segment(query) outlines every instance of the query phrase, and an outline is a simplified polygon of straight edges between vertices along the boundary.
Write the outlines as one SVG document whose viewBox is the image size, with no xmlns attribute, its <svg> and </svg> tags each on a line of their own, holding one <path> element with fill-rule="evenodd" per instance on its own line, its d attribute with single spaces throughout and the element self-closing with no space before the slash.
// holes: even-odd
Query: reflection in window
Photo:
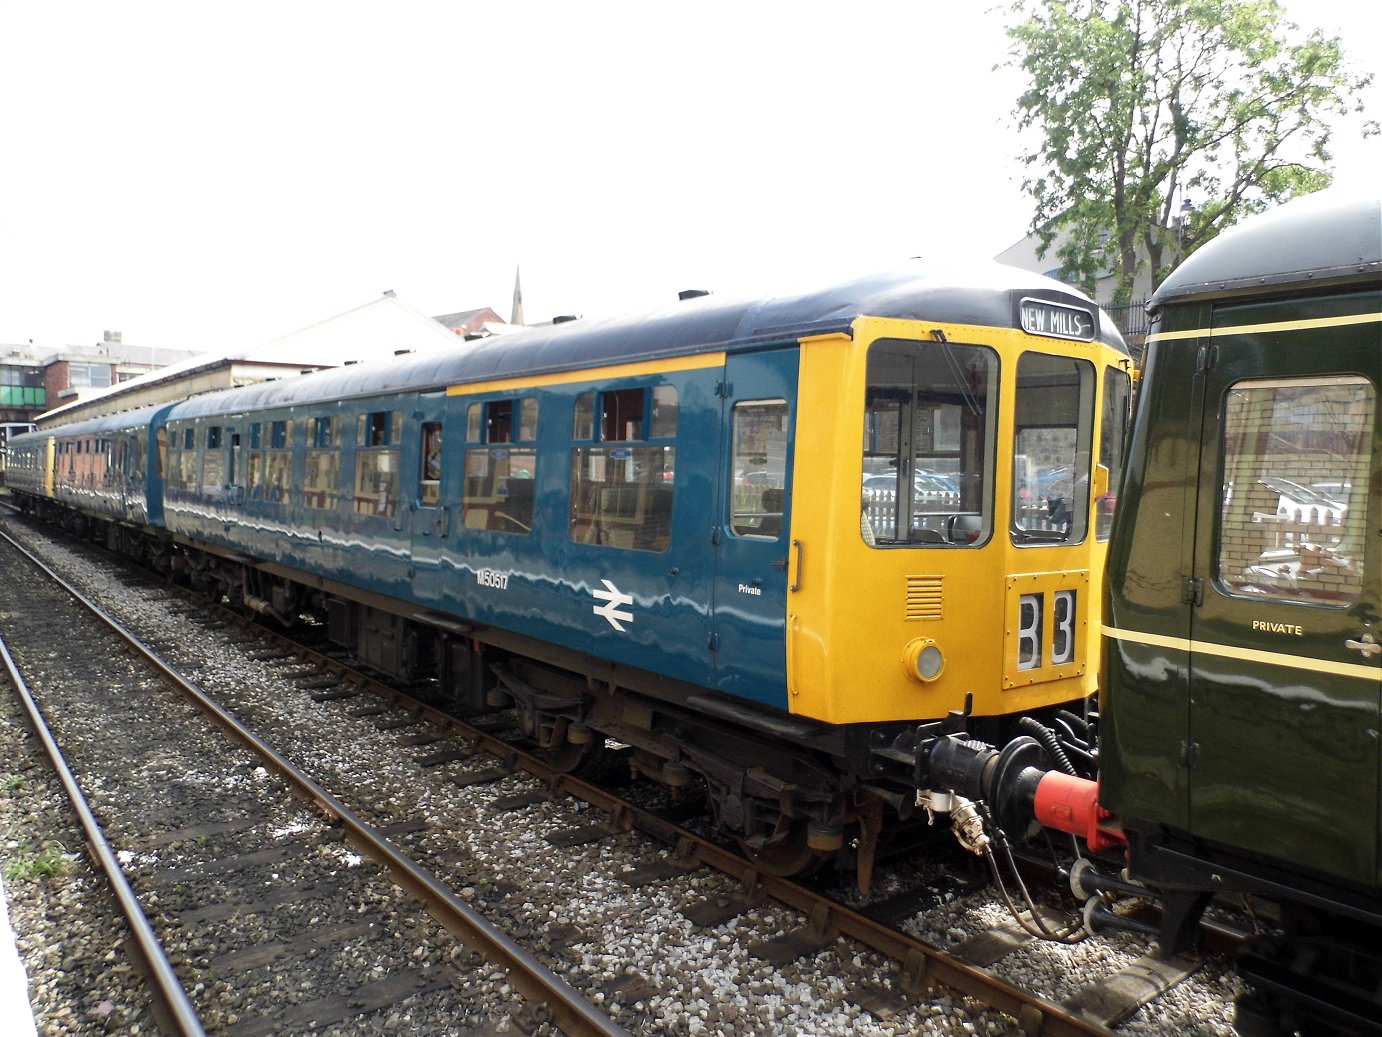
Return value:
<svg viewBox="0 0 1382 1037">
<path fill-rule="evenodd" d="M 308 508 L 323 510 L 334 510 L 338 505 L 340 456 L 338 451 L 333 449 L 311 449 L 306 452 L 305 476 L 303 486 L 304 502 Z"/>
<path fill-rule="evenodd" d="M 675 454 L 673 446 L 635 445 L 631 446 L 575 448 L 572 454 L 572 502 L 570 530 L 573 541 L 652 551 L 664 551 L 670 542 Z"/>
<path fill-rule="evenodd" d="M 1015 419 L 1012 533 L 1015 544 L 1080 543 L 1086 538 L 1090 507 L 1091 455 L 1095 384 L 1095 367 L 1088 361 L 1027 351 L 1018 361 Z"/>
<path fill-rule="evenodd" d="M 1096 534 L 1099 541 L 1107 541 L 1110 536 L 1118 488 L 1121 482 L 1126 435 L 1131 413 L 1131 379 L 1125 371 L 1115 368 L 1107 368 L 1105 378 L 1105 389 L 1101 414 L 1100 449 L 1099 464 L 1102 470 L 1096 469 Z"/>
<path fill-rule="evenodd" d="M 462 522 L 469 529 L 482 529 L 525 535 L 533 529 L 535 503 L 538 402 L 536 398 L 496 400 L 470 405 L 467 422 L 467 439 L 475 444 L 466 446 Z"/>
<path fill-rule="evenodd" d="M 1375 402 L 1375 388 L 1362 377 L 1341 377 L 1239 382 L 1226 394 L 1224 409 L 1223 477 L 1216 578 L 1230 592 L 1280 601 L 1346 606 L 1358 600 L 1362 586 Z"/>
<path fill-rule="evenodd" d="M 987 541 L 992 527 L 992 493 L 993 445 L 997 416 L 998 366 L 996 355 L 988 348 L 935 341 L 880 340 L 870 347 L 865 398 L 861 535 L 870 546 L 976 546 Z"/>
<path fill-rule="evenodd" d="M 359 514 L 379 516 L 392 516 L 396 513 L 399 484 L 399 449 L 386 448 L 357 449 L 354 489 L 354 511 Z"/>
<path fill-rule="evenodd" d="M 785 505 L 788 411 L 786 400 L 738 402 L 734 407 L 732 423 L 733 449 L 733 475 L 729 498 L 731 503 L 730 528 L 735 535 L 776 538 L 782 535 Z"/>
<path fill-rule="evenodd" d="M 579 444 L 572 450 L 572 496 L 569 523 L 569 535 L 577 542 L 659 552 L 666 550 L 670 542 L 675 474 L 675 438 L 679 397 L 674 386 L 662 386 L 580 394 L 576 399 L 573 437 Z M 599 440 L 583 447 L 579 440 Z"/>
<path fill-rule="evenodd" d="M 363 414 L 358 417 L 356 462 L 353 507 L 357 514 L 391 517 L 396 513 L 399 495 L 401 415 L 398 411 L 382 411 Z"/>
</svg>

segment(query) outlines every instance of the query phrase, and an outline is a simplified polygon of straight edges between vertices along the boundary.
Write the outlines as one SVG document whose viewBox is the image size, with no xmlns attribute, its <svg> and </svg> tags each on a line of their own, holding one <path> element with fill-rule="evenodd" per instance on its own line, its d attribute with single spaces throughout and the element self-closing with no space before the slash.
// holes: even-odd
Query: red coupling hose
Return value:
<svg viewBox="0 0 1382 1037">
<path fill-rule="evenodd" d="M 1034 804 L 1035 817 L 1042 825 L 1075 835 L 1084 839 L 1092 851 L 1098 852 L 1127 844 L 1126 837 L 1118 827 L 1102 824 L 1113 818 L 1113 814 L 1098 804 L 1099 787 L 1096 781 L 1049 770 L 1040 780 L 1035 791 Z"/>
</svg>

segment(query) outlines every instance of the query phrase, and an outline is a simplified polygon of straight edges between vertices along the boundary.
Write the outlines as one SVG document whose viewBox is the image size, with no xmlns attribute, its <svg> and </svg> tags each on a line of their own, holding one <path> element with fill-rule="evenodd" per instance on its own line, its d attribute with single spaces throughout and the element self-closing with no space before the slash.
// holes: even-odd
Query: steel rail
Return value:
<svg viewBox="0 0 1382 1037">
<path fill-rule="evenodd" d="M 77 817 L 92 855 L 106 876 L 119 907 L 124 915 L 166 1018 L 163 1024 L 177 1028 L 175 1032 L 183 1037 L 206 1037 L 199 1014 L 189 998 L 124 873 L 75 776 L 50 731 L 43 713 L 31 693 L 4 639 L 0 635 L 0 657 L 18 696 Z"/>
<path fill-rule="evenodd" d="M 388 870 L 393 880 L 423 902 L 432 914 L 449 931 L 507 969 L 510 984 L 532 1002 L 546 1005 L 561 1030 L 574 1037 L 629 1037 L 626 1031 L 596 1009 L 587 999 L 479 913 L 468 906 L 430 872 L 402 853 L 391 841 L 241 723 L 195 683 L 184 677 L 122 624 L 2 530 L 0 535 L 125 641 L 152 669 L 178 688 L 212 718 L 312 801 L 322 812 L 343 825 L 353 845 Z"/>
<path fill-rule="evenodd" d="M 257 632 L 305 661 L 348 678 L 362 690 L 435 725 L 448 734 L 459 734 L 513 769 L 521 769 L 548 786 L 553 795 L 568 794 L 586 801 L 611 815 L 611 831 L 636 829 L 675 848 L 676 858 L 692 865 L 697 861 L 742 883 L 747 891 L 758 891 L 805 914 L 815 928 L 843 934 L 901 963 L 905 983 L 916 987 L 933 982 L 974 998 L 1017 1019 L 1023 1032 L 1034 1037 L 1109 1037 L 1112 1031 L 1096 1022 L 1072 1013 L 1056 1002 L 1016 986 L 990 972 L 964 962 L 927 943 L 825 897 L 789 879 L 764 873 L 742 856 L 577 777 L 551 767 L 543 759 L 343 663 L 264 626 L 254 626 Z M 237 612 L 221 609 L 228 618 L 247 623 Z"/>
<path fill-rule="evenodd" d="M 611 830 L 636 829 L 675 848 L 679 860 L 700 862 L 742 883 L 747 892 L 760 892 L 804 914 L 818 931 L 832 931 L 850 937 L 900 963 L 905 986 L 917 991 L 924 985 L 939 984 L 1016 1018 L 1023 1033 L 1036 1037 L 1110 1037 L 1111 1029 L 1074 1013 L 1054 1001 L 1014 985 L 991 972 L 962 961 L 921 940 L 823 896 L 787 878 L 763 873 L 744 857 L 571 774 L 557 770 L 533 754 L 295 640 L 286 634 L 251 622 L 242 615 L 173 584 L 173 589 L 204 607 L 212 607 L 232 621 L 243 624 L 306 661 L 347 678 L 355 685 L 384 701 L 475 743 L 477 748 L 547 784 L 553 794 L 566 793 L 588 802 L 611 815 Z"/>
</svg>

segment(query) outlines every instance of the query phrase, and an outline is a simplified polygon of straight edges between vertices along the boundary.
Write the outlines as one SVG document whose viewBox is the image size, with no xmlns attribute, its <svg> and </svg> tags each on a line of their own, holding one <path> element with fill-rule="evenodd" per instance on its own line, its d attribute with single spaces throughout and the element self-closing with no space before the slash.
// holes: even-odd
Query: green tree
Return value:
<svg viewBox="0 0 1382 1037">
<path fill-rule="evenodd" d="M 1329 184 L 1331 118 L 1362 106 L 1353 100 L 1372 78 L 1350 74 L 1339 40 L 1316 32 L 1306 36 L 1285 20 L 1276 0 L 1021 0 L 1014 9 L 1022 20 L 1008 29 L 1011 61 L 1028 75 L 1028 85 L 1014 112 L 1025 141 L 1037 141 L 1021 158 L 1028 170 L 1023 186 L 1037 204 L 1032 226 L 1044 255 L 1054 241 L 1067 278 L 1092 291 L 1099 276 L 1116 275 L 1115 302 L 1129 302 L 1135 276 L 1148 266 L 1158 280 L 1181 258 L 1243 216 Z"/>
</svg>

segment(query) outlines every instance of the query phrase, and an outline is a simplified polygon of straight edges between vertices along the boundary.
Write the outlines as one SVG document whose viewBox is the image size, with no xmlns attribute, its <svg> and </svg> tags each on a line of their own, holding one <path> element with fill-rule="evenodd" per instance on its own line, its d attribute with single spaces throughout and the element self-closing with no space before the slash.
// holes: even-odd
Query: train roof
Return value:
<svg viewBox="0 0 1382 1037">
<path fill-rule="evenodd" d="M 1382 273 L 1382 200 L 1329 190 L 1302 197 L 1224 232 L 1188 257 L 1155 292 L 1148 306 L 1154 312 L 1171 301 L 1276 291 L 1287 285 L 1330 287 L 1377 280 Z"/>
<path fill-rule="evenodd" d="M 410 355 L 199 396 L 179 404 L 173 418 L 331 401 L 398 391 L 423 391 L 474 382 L 536 375 L 791 341 L 803 336 L 847 331 L 858 316 L 874 316 L 1003 327 L 1012 327 L 1018 297 L 1035 294 L 1093 307 L 1087 297 L 1070 287 L 1040 275 L 987 262 L 970 268 L 957 264 L 931 268 L 918 264 L 811 292 L 746 301 L 712 295 L 693 298 L 650 312 L 589 320 L 575 320 L 534 327 L 459 344 L 456 348 Z M 1100 341 L 1126 353 L 1121 336 L 1108 317 L 1100 317 Z"/>
<path fill-rule="evenodd" d="M 160 412 L 170 410 L 175 404 L 170 401 L 135 410 L 126 411 L 37 430 L 22 437 L 16 437 L 16 441 L 31 438 L 36 441 L 52 437 L 66 438 L 105 434 L 117 431 L 147 429 Z"/>
</svg>

